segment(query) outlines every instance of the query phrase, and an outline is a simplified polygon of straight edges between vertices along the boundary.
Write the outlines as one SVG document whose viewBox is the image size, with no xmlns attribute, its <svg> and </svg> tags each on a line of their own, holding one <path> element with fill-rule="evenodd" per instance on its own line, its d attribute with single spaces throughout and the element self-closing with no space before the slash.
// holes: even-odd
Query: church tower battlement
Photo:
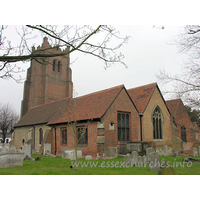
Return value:
<svg viewBox="0 0 200 200">
<path fill-rule="evenodd" d="M 72 71 L 70 67 L 70 58 L 68 53 L 68 55 L 52 57 L 44 58 L 31 59 L 31 64 L 27 71 L 27 77 L 24 83 L 24 90 L 23 99 L 21 105 L 21 117 L 23 116 L 33 107 L 55 101 L 64 98 L 68 97 L 72 97 L 73 91 L 72 75 Z M 41 53 L 56 54 L 69 51 L 69 48 L 62 51 L 61 49 L 55 47 L 55 48 L 51 47 L 46 36 L 43 40 L 43 44 L 35 49 L 35 47 L 32 48 L 32 53 L 37 53 L 38 50 L 45 50 Z"/>
</svg>

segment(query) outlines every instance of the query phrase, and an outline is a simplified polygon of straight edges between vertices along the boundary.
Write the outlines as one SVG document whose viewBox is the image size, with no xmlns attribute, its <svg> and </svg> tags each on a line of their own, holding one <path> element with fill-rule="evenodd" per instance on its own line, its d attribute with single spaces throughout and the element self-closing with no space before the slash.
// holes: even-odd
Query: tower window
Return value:
<svg viewBox="0 0 200 200">
<path fill-rule="evenodd" d="M 55 71 L 56 60 L 53 60 L 53 71 Z"/>
<path fill-rule="evenodd" d="M 58 72 L 60 72 L 61 68 L 61 61 L 59 61 L 58 64 Z"/>
</svg>

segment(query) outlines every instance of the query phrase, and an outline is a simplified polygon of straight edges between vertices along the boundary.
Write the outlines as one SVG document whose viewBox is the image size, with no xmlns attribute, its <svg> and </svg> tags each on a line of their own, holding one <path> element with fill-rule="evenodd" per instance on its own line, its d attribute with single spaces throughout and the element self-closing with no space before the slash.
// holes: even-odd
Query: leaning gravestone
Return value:
<svg viewBox="0 0 200 200">
<path fill-rule="evenodd" d="M 45 154 L 49 153 L 51 154 L 51 143 L 46 143 L 45 142 L 44 147 L 43 155 L 47 155 Z"/>
<path fill-rule="evenodd" d="M 157 152 L 153 152 L 151 153 L 150 154 L 150 162 L 149 166 L 151 169 L 151 171 L 158 171 L 159 169 L 159 164 L 160 166 L 159 161 L 159 157 Z"/>
<path fill-rule="evenodd" d="M 147 160 L 150 161 L 150 153 L 155 152 L 155 151 L 152 147 L 148 147 L 146 150 L 146 152 Z"/>
<path fill-rule="evenodd" d="M 196 147 L 194 147 L 193 150 L 193 155 L 194 157 L 198 157 L 198 152 Z"/>
<path fill-rule="evenodd" d="M 164 148 L 164 156 L 169 156 L 169 150 L 167 145 L 165 145 Z"/>
<path fill-rule="evenodd" d="M 138 161 L 138 152 L 137 151 L 133 151 L 132 154 L 132 165 L 136 165 L 137 167 Z"/>
<path fill-rule="evenodd" d="M 25 144 L 22 148 L 21 152 L 24 153 L 24 158 L 29 157 L 31 157 L 31 145 L 29 144 Z"/>
</svg>

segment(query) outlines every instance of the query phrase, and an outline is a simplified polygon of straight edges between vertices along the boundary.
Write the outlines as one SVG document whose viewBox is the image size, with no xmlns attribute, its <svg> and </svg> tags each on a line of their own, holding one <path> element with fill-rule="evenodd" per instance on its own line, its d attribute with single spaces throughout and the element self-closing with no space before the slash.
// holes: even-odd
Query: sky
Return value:
<svg viewBox="0 0 200 200">
<path fill-rule="evenodd" d="M 105 89 L 123 84 L 128 89 L 147 84 L 157 82 L 156 74 L 159 74 L 159 70 L 164 70 L 171 74 L 175 74 L 180 72 L 183 62 L 186 58 L 185 55 L 178 53 L 177 46 L 171 44 L 173 39 L 179 32 L 182 26 L 175 26 L 165 25 L 163 30 L 160 25 L 154 25 L 159 28 L 153 28 L 153 25 L 114 25 L 122 37 L 127 35 L 131 37 L 126 45 L 125 43 L 120 50 L 125 56 L 123 61 L 127 64 L 128 68 L 126 68 L 121 64 L 118 63 L 109 68 L 104 69 L 104 62 L 95 57 L 89 55 L 85 55 L 75 52 L 70 55 L 72 74 L 72 79 L 76 96 L 80 96 Z M 4 86 L 0 88 L 1 98 L 0 103 L 2 104 L 9 103 L 14 108 L 17 113 L 20 113 L 21 107 L 21 102 L 23 98 L 23 88 L 24 86 L 23 81 L 19 84 L 12 80 L 4 80 L 0 79 L 0 84 Z M 30 63 L 18 64 L 26 71 L 21 73 L 21 75 L 25 80 L 27 67 L 30 67 Z M 162 84 L 158 84 L 162 92 L 165 89 Z"/>
</svg>

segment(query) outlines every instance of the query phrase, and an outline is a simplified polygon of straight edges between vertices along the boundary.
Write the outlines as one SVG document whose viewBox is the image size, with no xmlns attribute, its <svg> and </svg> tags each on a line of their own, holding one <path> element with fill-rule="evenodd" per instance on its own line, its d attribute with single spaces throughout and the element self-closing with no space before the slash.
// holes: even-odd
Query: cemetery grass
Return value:
<svg viewBox="0 0 200 200">
<path fill-rule="evenodd" d="M 137 167 L 135 166 L 127 168 L 123 167 L 120 167 L 120 162 L 123 163 L 125 158 L 121 157 L 112 159 L 97 160 L 93 160 L 87 161 L 84 159 L 78 159 L 78 161 L 87 163 L 88 162 L 92 162 L 96 163 L 98 161 L 97 167 L 90 167 L 88 164 L 88 167 L 83 167 L 79 166 L 77 171 L 74 166 L 74 168 L 70 168 L 72 162 L 68 159 L 62 159 L 62 157 L 53 158 L 49 157 L 41 156 L 41 160 L 36 162 L 25 160 L 23 162 L 23 167 L 17 167 L 4 169 L 0 168 L 0 174 L 3 175 L 157 175 L 159 172 L 151 172 L 151 171 L 148 165 L 145 167 Z M 176 167 L 177 163 L 182 163 L 183 156 L 176 156 L 178 157 L 167 156 L 169 157 L 159 156 L 160 162 L 163 158 L 167 161 L 169 161 L 170 165 L 175 166 L 174 168 L 176 175 L 200 175 L 200 163 L 194 163 L 188 167 L 185 163 L 184 167 L 178 166 Z M 118 167 L 113 166 L 118 162 L 119 163 Z M 33 159 L 34 158 L 39 155 L 32 155 Z"/>
</svg>

